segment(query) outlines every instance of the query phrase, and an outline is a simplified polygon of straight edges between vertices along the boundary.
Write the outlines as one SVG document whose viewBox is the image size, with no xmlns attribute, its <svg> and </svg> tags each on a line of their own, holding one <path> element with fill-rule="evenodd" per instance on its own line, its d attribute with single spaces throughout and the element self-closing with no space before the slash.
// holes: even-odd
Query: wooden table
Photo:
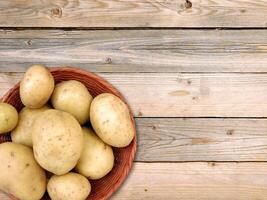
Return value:
<svg viewBox="0 0 267 200">
<path fill-rule="evenodd" d="M 232 200 L 260 200 L 267 199 L 267 55 L 267 0 L 256 1 L 246 0 L 73 0 L 2 0 L 0 6 L 0 95 L 4 93 L 21 78 L 22 74 L 29 65 L 39 63 L 49 66 L 76 66 L 97 73 L 112 83 L 125 95 L 135 115 L 138 132 L 138 150 L 133 169 L 127 180 L 111 199 L 118 200 Z M 2 194 L 1 200 L 9 199 Z"/>
</svg>

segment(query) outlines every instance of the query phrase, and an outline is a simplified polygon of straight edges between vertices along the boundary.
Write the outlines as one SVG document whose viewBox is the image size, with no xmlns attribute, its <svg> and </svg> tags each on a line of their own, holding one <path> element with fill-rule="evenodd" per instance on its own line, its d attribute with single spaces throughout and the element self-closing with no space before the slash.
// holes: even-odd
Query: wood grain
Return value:
<svg viewBox="0 0 267 200">
<path fill-rule="evenodd" d="M 3 30 L 0 33 L 0 72 L 23 72 L 29 65 L 40 63 L 52 66 L 66 65 L 77 66 L 95 72 L 204 72 L 267 72 L 267 30 L 157 30 L 109 30 L 87 31 L 42 30 L 23 30 L 19 31 Z"/>
<path fill-rule="evenodd" d="M 174 118 L 137 118 L 138 146 L 136 161 L 153 162 L 207 161 L 267 161 L 267 119 L 214 119 L 206 118 L 205 119 L 193 118 L 180 119 Z"/>
<path fill-rule="evenodd" d="M 100 75 L 120 90 L 129 103 L 135 116 L 144 117 L 266 117 L 267 115 L 267 84 L 267 74 L 231 74 L 227 73 L 219 74 L 214 73 L 210 74 L 174 73 L 169 74 L 167 73 L 100 73 Z M 2 73 L 0 76 L 0 95 L 2 95 L 11 87 L 22 78 L 22 73 Z"/>
<path fill-rule="evenodd" d="M 51 1 L 33 0 L 15 0 L 11 1 L 0 1 L 0 26 L 3 27 L 267 27 L 266 9 L 267 5 L 267 0 L 256 1 L 248 0 L 236 0 L 232 1 L 226 0 L 191 0 L 186 2 L 185 0 L 123 0 L 119 1 L 115 0 L 58 0 Z"/>
<path fill-rule="evenodd" d="M 121 189 L 113 196 L 113 200 L 117 199 L 126 200 L 126 199 L 137 200 L 141 199 L 156 200 L 168 199 L 175 200 L 209 200 L 213 199 L 220 200 L 227 200 L 231 199 L 236 200 L 246 200 L 250 199 L 257 200 L 263 200 L 267 199 L 267 163 L 136 163 L 132 172 Z"/>
</svg>

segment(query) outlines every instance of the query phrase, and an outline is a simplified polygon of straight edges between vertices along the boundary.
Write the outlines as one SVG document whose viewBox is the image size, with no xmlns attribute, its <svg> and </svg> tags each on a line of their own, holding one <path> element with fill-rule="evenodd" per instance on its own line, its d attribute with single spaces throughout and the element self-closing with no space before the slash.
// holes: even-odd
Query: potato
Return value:
<svg viewBox="0 0 267 200">
<path fill-rule="evenodd" d="M 81 83 L 77 81 L 73 80 L 69 80 L 71 81 L 65 81 L 58 84 L 57 84 L 53 93 L 51 99 L 52 104 L 55 109 L 60 110 L 67 112 L 71 114 L 78 120 L 80 124 L 82 124 L 86 123 L 89 119 L 89 114 L 90 105 L 93 99 L 86 87 Z"/>
<path fill-rule="evenodd" d="M 98 138 L 92 130 L 88 128 L 83 128 L 84 138 L 84 144 L 82 153 L 77 165 L 75 169 L 79 173 L 89 178 L 90 179 L 99 179 L 103 177 L 111 171 L 113 167 L 114 163 L 114 157 L 113 152 L 111 147 L 106 144 L 99 138 Z"/>
<path fill-rule="evenodd" d="M 40 65 L 34 65 L 29 68 L 24 75 L 24 76 L 20 84 L 20 95 L 22 102 L 26 107 L 33 108 L 40 108 L 46 104 L 50 97 L 54 89 L 54 79 L 50 72 L 44 66 Z"/>
<path fill-rule="evenodd" d="M 64 175 L 59 176 L 55 175 L 50 179 L 47 186 L 47 190 L 51 199 L 54 200 L 84 200 L 87 198 L 91 191 L 91 186 L 89 182 L 86 178 L 79 174 L 70 172 Z"/>
<path fill-rule="evenodd" d="M 68 113 L 61 111 L 50 109 L 39 114 L 33 124 L 32 130 L 32 134 L 34 155 L 38 163 L 45 169 L 57 175 L 61 175 L 66 173 L 73 169 L 77 163 L 82 151 L 83 139 L 83 135 L 81 127 L 77 120 L 73 116 Z"/>
<path fill-rule="evenodd" d="M 38 165 L 34 158 L 33 154 L 32 149 L 24 145 L 9 142 L 0 144 L 0 190 L 13 195 L 21 200 L 39 200 L 44 195 L 46 188 L 46 178 L 44 170 Z"/>
<path fill-rule="evenodd" d="M 6 103 L 0 103 L 0 134 L 9 132 L 15 128 L 18 122 L 18 113 L 16 109 L 11 105 Z"/>
<path fill-rule="evenodd" d="M 13 142 L 23 144 L 32 147 L 32 138 L 31 131 L 32 125 L 36 117 L 41 113 L 49 109 L 51 109 L 51 107 L 47 105 L 44 106 L 44 107 L 36 109 L 29 108 L 25 107 L 20 111 L 19 116 L 19 121 L 17 126 L 11 133 L 11 137 Z"/>
<path fill-rule="evenodd" d="M 91 104 L 90 111 L 90 117 L 91 123 L 95 131 L 100 138 L 106 143 L 112 146 L 117 147 L 124 147 L 130 144 L 130 143 L 134 137 L 134 128 L 131 119 L 129 110 L 125 103 L 117 97 L 115 95 L 107 93 L 103 93 L 94 98 Z"/>
</svg>

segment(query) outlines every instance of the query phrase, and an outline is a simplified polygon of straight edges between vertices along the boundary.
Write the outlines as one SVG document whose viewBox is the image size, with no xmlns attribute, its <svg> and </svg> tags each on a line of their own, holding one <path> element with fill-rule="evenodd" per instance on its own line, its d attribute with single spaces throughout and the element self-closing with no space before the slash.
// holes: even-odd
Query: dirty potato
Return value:
<svg viewBox="0 0 267 200">
<path fill-rule="evenodd" d="M 50 97 L 54 89 L 54 79 L 52 75 L 49 71 L 48 69 L 41 65 L 34 65 L 29 68 L 24 75 L 24 76 L 20 84 L 20 95 L 22 102 L 26 107 L 33 108 L 40 108 L 46 104 Z"/>
<path fill-rule="evenodd" d="M 0 103 L 0 134 L 9 132 L 15 128 L 18 122 L 18 113 L 16 109 L 11 105 L 6 103 Z"/>
</svg>

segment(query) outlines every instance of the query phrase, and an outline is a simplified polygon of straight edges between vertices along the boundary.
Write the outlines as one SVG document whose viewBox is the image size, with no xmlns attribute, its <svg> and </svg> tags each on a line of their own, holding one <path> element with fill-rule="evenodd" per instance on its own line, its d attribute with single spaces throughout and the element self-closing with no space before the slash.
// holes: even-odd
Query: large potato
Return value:
<svg viewBox="0 0 267 200">
<path fill-rule="evenodd" d="M 76 167 L 76 171 L 81 174 L 89 178 L 90 179 L 99 179 L 103 177 L 111 171 L 113 167 L 114 163 L 114 157 L 113 152 L 111 147 L 106 144 L 99 138 L 98 138 L 92 130 L 87 128 L 83 128 L 84 138 L 84 144 L 82 153 L 80 158 Z"/>
<path fill-rule="evenodd" d="M 56 86 L 51 98 L 51 101 L 54 108 L 60 110 L 67 112 L 71 114 L 78 120 L 80 124 L 82 124 L 86 123 L 89 119 L 89 115 L 88 115 L 90 107 L 91 102 L 93 98 L 92 97 L 85 86 L 81 83 L 80 82 L 73 80 L 69 80 L 71 81 L 65 81 L 58 84 Z"/>
<path fill-rule="evenodd" d="M 83 139 L 83 135 L 81 127 L 77 120 L 73 116 L 68 113 L 61 111 L 50 109 L 38 115 L 36 119 L 33 124 L 32 131 L 33 147 L 34 151 L 34 155 L 38 163 L 45 169 L 57 175 L 61 175 L 66 173 L 70 171 L 77 163 L 82 151 Z"/>
<path fill-rule="evenodd" d="M 52 108 L 46 105 L 44 107 L 36 109 L 25 107 L 20 111 L 19 116 L 19 120 L 18 124 L 15 129 L 11 132 L 11 137 L 13 142 L 23 144 L 32 147 L 32 140 L 31 129 L 34 121 L 37 116 L 41 113 Z"/>
<path fill-rule="evenodd" d="M 95 131 L 100 138 L 106 143 L 112 146 L 117 147 L 124 147 L 130 144 L 134 136 L 134 129 L 128 108 L 124 102 L 114 95 L 107 93 L 103 93 L 94 98 L 91 104 L 90 111 L 90 117 L 91 123 Z"/>
<path fill-rule="evenodd" d="M 47 190 L 52 200 L 84 200 L 87 198 L 91 191 L 91 186 L 89 182 L 86 178 L 79 174 L 75 173 L 67 173 L 67 174 L 59 176 L 54 175 L 49 181 L 47 186 Z"/>
<path fill-rule="evenodd" d="M 38 165 L 34 158 L 32 150 L 29 147 L 19 144 L 12 143 L 10 142 L 0 144 L 0 190 L 4 191 L 4 192 L 13 194 L 13 195 L 21 200 L 38 200 L 42 197 L 45 192 L 46 188 L 46 178 L 44 170 Z"/>
<path fill-rule="evenodd" d="M 18 113 L 16 109 L 11 105 L 6 103 L 0 103 L 0 134 L 9 132 L 9 131 L 13 130 L 16 126 L 18 122 Z"/>
<path fill-rule="evenodd" d="M 24 76 L 20 84 L 20 95 L 22 102 L 26 107 L 33 108 L 39 108 L 45 105 L 49 99 L 54 89 L 54 79 L 50 72 L 44 66 L 38 65 L 34 65 L 29 68 L 24 75 Z"/>
</svg>

